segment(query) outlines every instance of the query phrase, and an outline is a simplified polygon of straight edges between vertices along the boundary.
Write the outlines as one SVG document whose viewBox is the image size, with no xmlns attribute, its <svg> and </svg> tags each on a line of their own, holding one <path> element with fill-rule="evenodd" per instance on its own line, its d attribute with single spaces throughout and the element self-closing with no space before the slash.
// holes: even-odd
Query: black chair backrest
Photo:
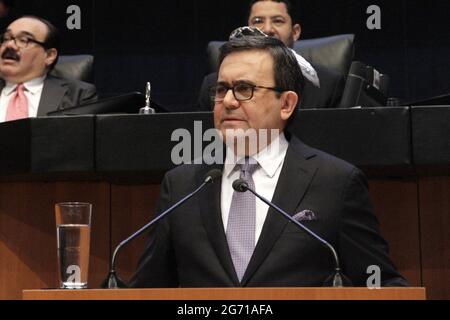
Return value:
<svg viewBox="0 0 450 320">
<path fill-rule="evenodd" d="M 300 54 L 311 63 L 321 65 L 336 71 L 345 76 L 347 75 L 354 56 L 354 34 L 344 34 L 327 37 L 301 40 L 294 43 L 294 50 Z M 207 51 L 208 59 L 208 73 L 217 72 L 219 65 L 219 48 L 226 42 L 222 41 L 211 41 L 208 45 Z"/>
<path fill-rule="evenodd" d="M 77 80 L 93 83 L 93 69 L 94 57 L 91 55 L 63 55 L 59 57 L 59 61 L 55 67 L 51 72 L 51 75 L 56 76 L 61 78 Z"/>
</svg>

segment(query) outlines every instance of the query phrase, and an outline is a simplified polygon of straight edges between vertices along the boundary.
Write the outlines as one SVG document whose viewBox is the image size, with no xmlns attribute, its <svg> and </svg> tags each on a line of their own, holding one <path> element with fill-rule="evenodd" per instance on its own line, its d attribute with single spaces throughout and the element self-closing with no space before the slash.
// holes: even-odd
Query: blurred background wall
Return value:
<svg viewBox="0 0 450 320">
<path fill-rule="evenodd" d="M 175 0 L 155 1 L 133 0 L 16 0 L 11 17 L 23 14 L 34 14 L 50 19 L 63 33 L 63 54 L 91 53 L 95 55 L 95 82 L 100 92 L 105 95 L 134 91 L 143 91 L 146 81 L 152 81 L 154 99 L 172 111 L 188 111 L 195 102 L 201 82 L 206 71 L 206 44 L 212 40 L 225 40 L 232 29 L 246 24 L 247 3 L 242 0 Z M 344 33 L 356 33 L 356 58 L 391 76 L 390 96 L 406 102 L 450 92 L 450 26 L 450 0 L 386 0 L 376 1 L 354 0 L 291 0 L 303 26 L 302 38 L 306 39 Z M 369 16 L 366 11 L 369 6 L 374 4 L 381 8 L 381 30 L 369 30 L 365 24 Z M 81 10 L 81 30 L 69 30 L 65 24 L 70 15 L 66 12 L 69 5 L 77 5 Z M 2 26 L 7 25 L 7 18 L 2 18 Z"/>
</svg>

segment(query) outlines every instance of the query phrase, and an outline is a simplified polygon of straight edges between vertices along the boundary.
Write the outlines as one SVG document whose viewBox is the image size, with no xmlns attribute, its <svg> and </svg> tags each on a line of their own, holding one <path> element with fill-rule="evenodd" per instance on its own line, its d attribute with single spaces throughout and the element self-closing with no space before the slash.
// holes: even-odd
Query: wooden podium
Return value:
<svg viewBox="0 0 450 320">
<path fill-rule="evenodd" d="M 120 289 L 98 290 L 23 290 L 23 300 L 426 300 L 426 288 L 386 288 L 378 289 L 356 288 L 173 288 L 171 289 Z"/>
</svg>

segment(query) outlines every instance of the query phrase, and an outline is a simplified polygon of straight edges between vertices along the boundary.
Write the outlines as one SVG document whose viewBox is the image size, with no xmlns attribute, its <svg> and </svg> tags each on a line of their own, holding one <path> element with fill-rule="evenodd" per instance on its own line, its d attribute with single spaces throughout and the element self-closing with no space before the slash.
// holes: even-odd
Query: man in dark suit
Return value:
<svg viewBox="0 0 450 320">
<path fill-rule="evenodd" d="M 328 249 L 247 192 L 239 193 L 231 189 L 232 181 L 242 177 L 261 194 L 293 216 L 333 245 L 339 255 L 343 272 L 355 286 L 367 286 L 368 267 L 378 266 L 380 286 L 403 286 L 407 283 L 397 272 L 388 257 L 386 242 L 381 237 L 368 195 L 366 180 L 360 170 L 341 160 L 304 144 L 284 129 L 293 115 L 303 86 L 303 78 L 293 53 L 278 39 L 254 36 L 231 40 L 221 48 L 218 82 L 214 90 L 214 127 L 222 134 L 226 147 L 225 164 L 183 165 L 167 173 L 162 183 L 158 213 L 168 208 L 203 182 L 206 173 L 213 168 L 222 169 L 222 180 L 211 185 L 160 222 L 151 233 L 137 270 L 130 283 L 134 287 L 244 287 L 322 286 L 334 271 L 334 261 Z M 237 138 L 241 138 L 247 143 L 252 132 L 259 134 L 256 145 L 238 148 Z"/>
<path fill-rule="evenodd" d="M 79 81 L 58 78 L 48 75 L 58 61 L 59 39 L 58 31 L 51 23 L 44 19 L 32 16 L 24 16 L 11 23 L 5 32 L 0 38 L 0 88 L 1 92 L 0 101 L 0 122 L 20 119 L 30 117 L 45 116 L 48 112 L 75 106 L 85 103 L 95 101 L 97 97 L 96 89 L 93 85 Z"/>
<path fill-rule="evenodd" d="M 269 36 L 282 40 L 287 47 L 293 48 L 294 42 L 300 39 L 301 33 L 301 28 L 300 24 L 295 22 L 295 16 L 290 3 L 288 0 L 269 1 L 263 0 L 251 0 L 249 6 L 248 25 L 256 27 L 260 29 Z M 319 87 L 307 79 L 305 79 L 305 86 L 299 101 L 299 107 L 304 109 L 315 108 L 337 108 L 340 102 L 345 84 L 345 77 L 337 72 L 320 65 L 313 65 L 314 68 L 320 81 Z M 199 109 L 203 111 L 209 111 L 213 109 L 213 104 L 209 97 L 209 89 L 214 85 L 217 80 L 217 73 L 213 73 L 206 76 L 202 83 L 197 104 Z"/>
</svg>

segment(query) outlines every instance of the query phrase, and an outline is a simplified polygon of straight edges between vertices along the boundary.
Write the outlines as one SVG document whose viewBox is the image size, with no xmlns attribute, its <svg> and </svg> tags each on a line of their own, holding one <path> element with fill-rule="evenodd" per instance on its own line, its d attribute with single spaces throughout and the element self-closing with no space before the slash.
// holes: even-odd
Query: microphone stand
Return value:
<svg viewBox="0 0 450 320">
<path fill-rule="evenodd" d="M 115 265 L 116 257 L 121 248 L 128 243 L 139 236 L 147 230 L 156 223 L 162 219 L 171 212 L 177 208 L 200 191 L 206 185 L 215 181 L 211 174 L 206 177 L 204 182 L 194 191 L 182 199 L 166 210 L 161 214 L 126 239 L 121 242 L 116 248 L 112 256 L 110 263 L 110 270 L 108 276 L 102 284 L 102 288 L 128 288 L 124 281 L 119 278 L 116 274 L 116 270 Z"/>
<path fill-rule="evenodd" d="M 252 190 L 244 180 L 238 179 L 233 183 L 233 187 L 236 191 L 241 192 L 249 191 L 258 198 L 269 206 L 275 209 L 291 222 L 295 224 L 311 236 L 316 239 L 324 245 L 331 251 L 334 258 L 335 264 L 334 274 L 329 277 L 325 281 L 324 285 L 335 287 L 351 286 L 351 281 L 343 275 L 340 267 L 339 258 L 336 251 L 332 245 L 299 222 L 292 217 L 283 210 L 263 197 L 259 195 L 256 191 Z"/>
</svg>

